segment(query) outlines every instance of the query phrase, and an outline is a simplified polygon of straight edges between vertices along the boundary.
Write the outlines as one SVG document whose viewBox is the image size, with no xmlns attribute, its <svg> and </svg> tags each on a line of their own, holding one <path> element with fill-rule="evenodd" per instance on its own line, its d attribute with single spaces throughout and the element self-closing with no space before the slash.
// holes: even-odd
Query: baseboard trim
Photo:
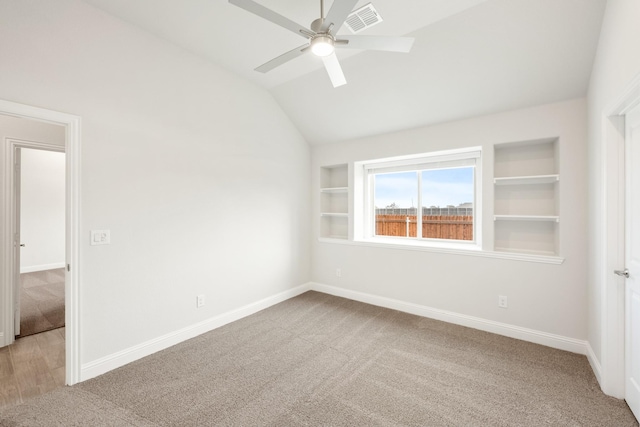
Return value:
<svg viewBox="0 0 640 427">
<path fill-rule="evenodd" d="M 587 355 L 588 343 L 585 341 L 521 327 L 466 315 L 416 304 L 360 292 L 318 283 L 310 283 L 310 290 L 316 291 L 370 304 L 421 316 L 497 334 L 583 355 Z"/>
<path fill-rule="evenodd" d="M 82 365 L 80 375 L 80 382 L 90 379 L 127 364 L 202 334 L 253 314 L 274 305 L 299 295 L 310 290 L 310 284 L 304 284 L 255 302 L 171 333 L 159 337 Z"/>
<path fill-rule="evenodd" d="M 587 349 L 586 355 L 591 367 L 598 382 L 602 389 L 602 370 L 601 365 L 591 346 L 589 342 L 586 343 Z"/>
<path fill-rule="evenodd" d="M 203 321 L 198 323 L 82 365 L 80 375 L 80 382 L 90 379 L 167 348 L 245 317 L 311 290 L 387 308 L 493 333 L 587 356 L 597 379 L 601 381 L 601 367 L 589 343 L 585 341 L 484 319 L 398 300 L 318 283 L 310 282 Z"/>
<path fill-rule="evenodd" d="M 20 268 L 20 274 L 27 273 L 56 269 L 62 268 L 66 267 L 64 262 L 60 263 L 56 263 L 40 265 L 31 266 L 23 267 Z"/>
</svg>

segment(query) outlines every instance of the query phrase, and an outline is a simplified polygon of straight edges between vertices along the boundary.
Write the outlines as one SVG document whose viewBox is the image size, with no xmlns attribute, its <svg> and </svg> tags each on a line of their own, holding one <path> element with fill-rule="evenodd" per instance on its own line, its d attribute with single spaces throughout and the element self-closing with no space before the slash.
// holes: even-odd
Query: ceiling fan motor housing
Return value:
<svg viewBox="0 0 640 427">
<path fill-rule="evenodd" d="M 315 33 L 319 32 L 324 22 L 324 18 L 318 18 L 311 23 L 310 27 Z"/>
</svg>

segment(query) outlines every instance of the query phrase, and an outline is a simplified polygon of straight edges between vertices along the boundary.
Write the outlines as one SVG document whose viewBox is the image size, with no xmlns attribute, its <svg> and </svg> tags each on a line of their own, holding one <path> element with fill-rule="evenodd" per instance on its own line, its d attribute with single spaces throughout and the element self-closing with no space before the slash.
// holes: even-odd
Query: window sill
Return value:
<svg viewBox="0 0 640 427">
<path fill-rule="evenodd" d="M 375 244 L 379 245 L 397 247 L 395 246 L 430 249 L 437 251 L 444 250 L 465 251 L 481 251 L 481 247 L 474 242 L 466 241 L 440 240 L 433 239 L 427 240 L 409 239 L 402 237 L 382 237 L 378 236 L 360 240 L 358 242 Z"/>
<path fill-rule="evenodd" d="M 565 258 L 557 256 L 538 255 L 532 254 L 508 252 L 500 252 L 483 250 L 474 244 L 469 244 L 469 248 L 461 248 L 459 244 L 453 244 L 439 243 L 427 245 L 421 242 L 417 242 L 413 245 L 406 242 L 400 243 L 376 240 L 372 239 L 368 240 L 360 240 L 356 241 L 347 239 L 318 238 L 318 241 L 322 243 L 343 244 L 357 246 L 382 248 L 386 249 L 418 251 L 459 255 L 483 257 L 487 258 L 502 259 L 558 265 L 563 263 Z"/>
</svg>

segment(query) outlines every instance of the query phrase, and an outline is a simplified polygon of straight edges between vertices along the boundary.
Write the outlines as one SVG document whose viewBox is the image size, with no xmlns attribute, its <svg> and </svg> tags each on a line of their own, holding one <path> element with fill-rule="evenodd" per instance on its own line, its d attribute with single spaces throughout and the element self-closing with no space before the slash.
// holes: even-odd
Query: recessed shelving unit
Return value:
<svg viewBox="0 0 640 427">
<path fill-rule="evenodd" d="M 494 149 L 494 250 L 499 251 L 540 255 L 558 256 L 559 249 L 559 176 L 558 142 L 556 137 L 542 140 L 497 144 Z"/>
<path fill-rule="evenodd" d="M 348 164 L 325 166 L 320 168 L 320 238 L 347 239 L 349 232 L 348 187 Z"/>
</svg>

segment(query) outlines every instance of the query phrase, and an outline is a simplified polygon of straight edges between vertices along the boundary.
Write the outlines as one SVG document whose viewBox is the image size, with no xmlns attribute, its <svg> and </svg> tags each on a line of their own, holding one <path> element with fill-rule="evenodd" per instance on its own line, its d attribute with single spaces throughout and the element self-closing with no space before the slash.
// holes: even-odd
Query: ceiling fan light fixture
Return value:
<svg viewBox="0 0 640 427">
<path fill-rule="evenodd" d="M 333 38 L 328 35 L 320 35 L 313 37 L 310 43 L 311 47 L 311 50 L 316 56 L 323 57 L 331 55 L 335 49 L 334 42 Z"/>
</svg>

